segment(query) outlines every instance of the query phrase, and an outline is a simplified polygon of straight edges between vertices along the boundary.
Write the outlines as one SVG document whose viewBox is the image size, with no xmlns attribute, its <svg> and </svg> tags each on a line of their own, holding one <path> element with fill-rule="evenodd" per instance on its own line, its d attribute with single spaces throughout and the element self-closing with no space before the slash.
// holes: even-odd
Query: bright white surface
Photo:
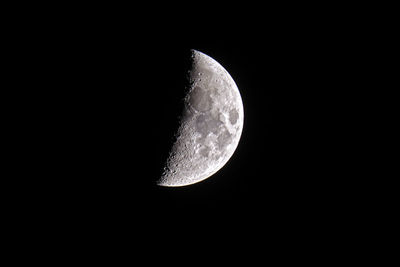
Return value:
<svg viewBox="0 0 400 267">
<path fill-rule="evenodd" d="M 177 133 L 176 141 L 172 148 L 163 174 L 157 185 L 171 187 L 184 186 L 196 183 L 208 178 L 222 168 L 231 157 L 236 149 L 242 133 L 244 117 L 243 104 L 238 88 L 230 75 L 217 61 L 201 52 L 193 50 L 193 65 L 190 74 L 191 87 L 185 99 L 185 108 L 184 115 Z"/>
</svg>

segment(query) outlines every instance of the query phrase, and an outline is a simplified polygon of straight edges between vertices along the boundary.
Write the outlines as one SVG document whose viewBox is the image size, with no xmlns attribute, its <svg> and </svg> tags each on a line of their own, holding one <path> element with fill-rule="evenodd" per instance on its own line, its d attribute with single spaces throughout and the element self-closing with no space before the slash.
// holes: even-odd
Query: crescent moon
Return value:
<svg viewBox="0 0 400 267">
<path fill-rule="evenodd" d="M 190 87 L 184 99 L 185 107 L 176 136 L 176 140 L 173 145 L 168 158 L 162 175 L 157 184 L 161 186 L 176 187 L 190 185 L 205 180 L 214 174 L 224 166 L 235 152 L 241 136 L 244 120 L 244 110 L 242 100 L 237 86 L 228 72 L 214 59 L 196 50 L 192 50 L 192 67 L 189 73 Z"/>
</svg>

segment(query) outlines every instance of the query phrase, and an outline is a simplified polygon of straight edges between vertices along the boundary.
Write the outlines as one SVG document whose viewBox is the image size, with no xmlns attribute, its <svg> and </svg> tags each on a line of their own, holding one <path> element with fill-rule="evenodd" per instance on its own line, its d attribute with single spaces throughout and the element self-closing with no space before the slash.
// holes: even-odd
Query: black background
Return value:
<svg viewBox="0 0 400 267">
<path fill-rule="evenodd" d="M 329 203 L 326 194 L 330 194 L 332 189 L 327 189 L 328 182 L 317 175 L 321 167 L 315 150 L 306 144 L 313 132 L 306 129 L 303 119 L 295 120 L 298 107 L 303 105 L 296 97 L 310 82 L 304 82 L 310 70 L 315 83 L 315 66 L 311 70 L 306 56 L 297 55 L 298 49 L 286 44 L 270 42 L 251 45 L 233 45 L 229 42 L 193 42 L 152 46 L 134 46 L 130 42 L 118 41 L 99 43 L 95 37 L 70 50 L 66 45 L 61 46 L 68 51 L 61 58 L 68 63 L 60 71 L 60 77 L 54 80 L 62 89 L 56 93 L 62 107 L 62 118 L 57 114 L 54 118 L 56 136 L 53 149 L 62 157 L 51 159 L 56 162 L 51 168 L 57 178 L 45 186 L 57 200 L 55 210 L 72 221 L 78 220 L 87 225 L 89 232 L 97 233 L 106 225 L 122 235 L 128 229 L 134 233 L 144 231 L 166 246 L 165 240 L 184 238 L 207 241 L 207 236 L 218 235 L 224 240 L 253 237 L 279 239 L 296 229 L 312 225 Z M 238 148 L 228 163 L 212 177 L 200 183 L 180 188 L 167 188 L 155 186 L 154 182 L 159 178 L 171 145 L 181 111 L 189 56 L 192 48 L 211 56 L 226 68 L 237 84 L 243 99 L 245 118 L 243 132 Z"/>
<path fill-rule="evenodd" d="M 188 218 L 194 216 L 206 221 L 224 213 L 243 219 L 246 213 L 256 209 L 260 218 L 269 201 L 274 201 L 270 194 L 280 197 L 276 190 L 283 190 L 279 184 L 277 160 L 281 138 L 274 141 L 272 118 L 273 92 L 279 84 L 279 79 L 271 61 L 265 51 L 252 51 L 245 47 L 230 47 L 226 44 L 198 45 L 190 43 L 185 45 L 152 47 L 141 47 L 135 53 L 129 45 L 113 47 L 112 53 L 99 49 L 91 49 L 86 64 L 78 68 L 84 77 L 74 81 L 79 84 L 75 89 L 72 103 L 78 103 L 77 107 L 68 109 L 71 113 L 66 115 L 67 119 L 72 115 L 71 127 L 72 131 L 68 143 L 75 149 L 67 148 L 72 157 L 71 169 L 79 173 L 73 181 L 77 183 L 83 197 L 97 198 L 104 205 L 110 205 L 110 212 L 122 209 L 138 209 L 152 214 L 163 224 L 160 214 L 169 218 Z M 204 52 L 217 60 L 229 71 L 240 89 L 244 104 L 245 114 L 245 123 L 241 140 L 236 152 L 226 166 L 211 178 L 191 186 L 179 188 L 164 188 L 156 186 L 154 182 L 159 178 L 173 140 L 173 136 L 178 126 L 178 118 L 182 111 L 182 105 L 191 48 Z"/>
<path fill-rule="evenodd" d="M 335 106 L 335 96 L 343 93 L 346 75 L 350 75 L 352 60 L 347 57 L 354 50 L 347 38 L 335 39 L 329 24 L 321 25 L 280 21 L 276 16 L 274 24 L 260 23 L 255 31 L 224 30 L 228 23 L 222 23 L 219 31 L 200 34 L 169 27 L 142 27 L 140 23 L 112 26 L 105 24 L 54 25 L 44 31 L 37 31 L 27 40 L 31 44 L 25 59 L 34 71 L 29 80 L 36 90 L 29 93 L 38 100 L 33 103 L 36 112 L 25 116 L 33 122 L 29 128 L 34 162 L 28 171 L 39 177 L 24 183 L 32 196 L 32 202 L 25 204 L 44 228 L 52 230 L 73 243 L 96 244 L 115 243 L 127 250 L 139 245 L 142 249 L 170 255 L 173 251 L 179 255 L 202 249 L 218 254 L 220 246 L 231 248 L 230 253 L 240 253 L 248 246 L 255 253 L 283 253 L 290 245 L 298 249 L 310 242 L 316 245 L 335 235 L 340 236 L 343 216 L 353 214 L 356 205 L 348 207 L 349 193 L 354 185 L 336 167 L 350 162 L 342 159 L 336 148 L 341 146 L 336 137 L 343 135 L 346 129 L 332 127 L 333 118 L 339 107 L 331 110 L 328 106 Z M 237 84 L 243 100 L 245 117 L 242 136 L 236 152 L 223 168 L 207 180 L 187 187 L 175 188 L 157 187 L 154 182 L 159 178 L 171 145 L 181 111 L 190 49 L 196 49 L 212 57 L 227 69 Z M 350 67 L 343 67 L 344 58 Z"/>
<path fill-rule="evenodd" d="M 37 214 L 49 215 L 54 225 L 65 227 L 66 234 L 74 236 L 83 234 L 96 240 L 116 235 L 132 236 L 144 232 L 153 240 L 160 242 L 159 246 L 169 246 L 165 241 L 177 238 L 204 239 L 208 235 L 218 234 L 223 239 L 243 236 L 262 235 L 268 224 L 275 228 L 281 223 L 282 207 L 289 207 L 288 202 L 296 202 L 293 193 L 298 178 L 282 174 L 282 148 L 287 148 L 287 142 L 279 135 L 273 117 L 274 95 L 282 86 L 284 64 L 279 61 L 284 53 L 277 44 L 233 45 L 228 40 L 209 42 L 179 38 L 173 42 L 167 41 L 150 45 L 146 42 L 137 44 L 135 38 L 123 38 L 115 33 L 111 34 L 77 35 L 67 38 L 63 35 L 51 39 L 51 44 L 44 44 L 39 57 L 42 63 L 38 72 L 42 75 L 37 79 L 43 82 L 43 96 L 37 108 L 42 111 L 36 118 L 34 126 L 41 141 L 35 144 L 40 152 L 36 156 L 40 163 L 32 166 L 42 174 L 42 178 L 29 183 L 40 190 L 33 194 L 42 204 L 34 204 Z M 245 121 L 242 135 L 238 148 L 227 164 L 211 178 L 194 185 L 178 188 L 159 187 L 154 183 L 160 176 L 171 146 L 181 112 L 191 49 L 196 49 L 212 57 L 225 67 L 238 85 L 244 103 Z M 105 228 L 105 234 L 98 234 Z"/>
</svg>

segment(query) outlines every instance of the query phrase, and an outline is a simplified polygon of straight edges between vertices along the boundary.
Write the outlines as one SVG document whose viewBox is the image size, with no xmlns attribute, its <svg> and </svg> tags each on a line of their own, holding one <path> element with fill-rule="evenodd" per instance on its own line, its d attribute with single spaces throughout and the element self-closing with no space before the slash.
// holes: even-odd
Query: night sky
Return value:
<svg viewBox="0 0 400 267">
<path fill-rule="evenodd" d="M 273 115 L 274 93 L 284 89 L 283 83 L 285 64 L 281 63 L 282 51 L 276 45 L 268 48 L 262 47 L 229 46 L 225 43 L 207 44 L 192 42 L 161 46 L 141 46 L 135 52 L 128 41 L 116 40 L 99 45 L 91 39 L 83 48 L 76 48 L 63 58 L 73 67 L 66 74 L 62 73 L 57 79 L 64 81 L 57 107 L 62 110 L 62 116 L 58 115 L 59 131 L 63 141 L 59 146 L 64 150 L 63 161 L 58 161 L 52 166 L 62 172 L 55 195 L 71 194 L 71 199 L 64 199 L 63 203 L 90 218 L 101 216 L 120 218 L 124 224 L 134 220 L 157 227 L 164 220 L 172 227 L 178 227 L 180 221 L 191 220 L 199 227 L 217 218 L 251 221 L 252 215 L 262 219 L 266 213 L 278 212 L 278 206 L 292 198 L 289 192 L 295 187 L 290 181 L 299 179 L 291 176 L 281 177 L 285 167 L 280 159 L 289 142 L 282 143 L 283 136 L 278 135 L 277 126 Z M 190 53 L 190 49 L 196 49 L 214 58 L 230 73 L 239 88 L 244 106 L 244 125 L 241 139 L 235 152 L 226 165 L 210 178 L 194 185 L 178 188 L 159 187 L 154 183 L 160 176 L 178 125 L 178 119 L 182 111 Z M 185 222 L 182 227 L 191 227 Z"/>
<path fill-rule="evenodd" d="M 239 238 L 275 241 L 267 245 L 272 249 L 283 245 L 285 239 L 297 235 L 302 239 L 309 228 L 318 229 L 323 221 L 330 219 L 327 211 L 333 209 L 337 199 L 332 197 L 340 185 L 330 160 L 324 156 L 329 142 L 322 136 L 330 129 L 322 124 L 327 118 L 319 112 L 327 98 L 326 92 L 333 88 L 334 80 L 322 63 L 336 55 L 326 53 L 324 49 L 313 46 L 303 34 L 286 36 L 276 33 L 270 38 L 249 39 L 245 42 L 234 42 L 234 38 L 190 40 L 163 37 L 147 40 L 144 35 L 140 40 L 113 30 L 107 34 L 91 32 L 51 47 L 48 65 L 48 86 L 53 89 L 45 96 L 51 109 L 42 110 L 47 119 L 43 122 L 50 130 L 43 136 L 49 144 L 45 178 L 35 183 L 47 193 L 40 196 L 45 205 L 43 209 L 72 227 L 68 232 L 85 231 L 94 236 L 104 228 L 113 230 L 119 236 L 132 236 L 143 232 L 150 238 L 139 238 L 150 250 L 163 250 L 172 239 L 209 241 L 218 246 L 210 237 L 217 236 L 225 242 Z M 238 86 L 244 105 L 244 127 L 238 147 L 226 165 L 211 177 L 197 184 L 176 188 L 156 187 L 155 182 L 160 176 L 172 144 L 182 110 L 190 53 L 190 49 L 195 49 L 212 57 L 228 71 Z M 188 251 L 183 240 L 179 248 Z"/>
<path fill-rule="evenodd" d="M 35 255 L 54 256 L 58 261 L 71 258 L 75 265 L 74 255 L 85 256 L 91 262 L 109 256 L 113 267 L 121 256 L 128 256 L 128 263 L 174 264 L 180 260 L 187 267 L 204 259 L 204 265 L 228 265 L 226 259 L 242 266 L 299 264 L 319 256 L 327 260 L 336 259 L 338 254 L 351 254 L 356 246 L 354 240 L 368 240 L 370 230 L 364 224 L 375 216 L 368 212 L 373 204 L 376 192 L 364 188 L 367 181 L 373 186 L 380 175 L 366 179 L 358 170 L 369 171 L 371 167 L 356 154 L 369 150 L 368 129 L 355 132 L 360 120 L 370 120 L 358 103 L 373 107 L 376 103 L 362 99 L 370 79 L 367 73 L 371 63 L 370 51 L 366 45 L 380 40 L 370 35 L 370 29 L 382 29 L 373 23 L 367 26 L 355 15 L 364 14 L 376 20 L 374 13 L 363 11 L 360 4 L 352 11 L 347 5 L 342 7 L 284 3 L 277 9 L 271 4 L 257 6 L 251 2 L 246 10 L 241 2 L 225 4 L 217 10 L 217 3 L 189 2 L 149 3 L 147 10 L 134 1 L 127 7 L 118 6 L 112 11 L 109 3 L 71 6 L 38 6 L 40 13 L 23 6 L 16 8 L 16 13 L 25 8 L 27 13 L 7 20 L 6 27 L 14 36 L 4 38 L 16 51 L 3 50 L 13 61 L 5 67 L 13 73 L 11 90 L 17 100 L 5 111 L 18 114 L 10 129 L 15 132 L 16 141 L 4 140 L 13 147 L 13 154 L 5 156 L 13 161 L 11 180 L 16 184 L 14 192 L 4 185 L 4 191 L 11 193 L 5 204 L 13 214 L 2 216 L 16 225 L 16 229 L 4 228 L 16 244 L 24 246 Z M 244 104 L 244 127 L 237 149 L 222 169 L 204 181 L 189 186 L 174 188 L 159 187 L 155 183 L 159 178 L 169 153 L 182 111 L 191 48 L 214 58 L 229 72 L 239 89 Z M 17 249 L 18 257 L 32 260 Z M 358 216 L 363 211 L 369 216 Z M 358 38 L 364 32 L 367 38 Z"/>
<path fill-rule="evenodd" d="M 266 212 L 281 212 L 279 207 L 290 201 L 296 203 L 300 188 L 305 189 L 299 174 L 305 157 L 299 151 L 297 139 L 302 135 L 301 128 L 282 117 L 287 115 L 287 101 L 293 101 L 292 91 L 300 91 L 301 68 L 293 70 L 303 58 L 294 58 L 290 48 L 278 43 L 259 43 L 253 46 L 232 46 L 227 43 L 192 42 L 155 46 L 140 45 L 136 50 L 131 49 L 131 40 L 115 40 L 99 45 L 91 39 L 83 47 L 75 48 L 64 59 L 74 67 L 57 77 L 63 84 L 60 95 L 58 107 L 64 107 L 62 117 L 67 124 L 60 125 L 65 142 L 61 144 L 66 150 L 65 156 L 69 160 L 58 163 L 65 167 L 66 185 L 80 199 L 93 201 L 94 209 L 102 210 L 105 206 L 107 211 L 140 210 L 154 214 L 176 214 L 180 216 L 186 212 L 192 216 L 203 210 L 205 221 L 209 213 L 218 216 L 225 213 L 236 216 L 256 212 L 260 217 Z M 222 169 L 204 182 L 181 188 L 161 188 L 153 183 L 159 178 L 178 126 L 178 118 L 181 114 L 190 54 L 190 49 L 196 49 L 214 58 L 230 73 L 239 88 L 244 106 L 244 125 L 241 139 L 234 155 Z M 289 96 L 278 102 L 273 100 L 277 94 Z M 291 106 L 290 112 L 294 112 L 291 118 L 298 116 Z"/>
</svg>

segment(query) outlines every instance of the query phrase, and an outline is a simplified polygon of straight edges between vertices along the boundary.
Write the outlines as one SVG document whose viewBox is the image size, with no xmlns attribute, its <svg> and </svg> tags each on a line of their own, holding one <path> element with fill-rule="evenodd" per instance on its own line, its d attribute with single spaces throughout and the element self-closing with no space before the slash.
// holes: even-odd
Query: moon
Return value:
<svg viewBox="0 0 400 267">
<path fill-rule="evenodd" d="M 157 182 L 158 186 L 174 187 L 185 186 L 197 183 L 206 179 L 213 175 L 225 165 L 234 153 L 238 145 L 242 132 L 244 120 L 244 109 L 240 93 L 236 84 L 230 75 L 217 61 L 203 53 L 192 49 L 192 66 L 189 72 L 189 85 L 187 93 L 184 99 L 184 109 L 179 128 L 175 137 L 175 141 L 170 152 L 161 177 Z"/>
</svg>

